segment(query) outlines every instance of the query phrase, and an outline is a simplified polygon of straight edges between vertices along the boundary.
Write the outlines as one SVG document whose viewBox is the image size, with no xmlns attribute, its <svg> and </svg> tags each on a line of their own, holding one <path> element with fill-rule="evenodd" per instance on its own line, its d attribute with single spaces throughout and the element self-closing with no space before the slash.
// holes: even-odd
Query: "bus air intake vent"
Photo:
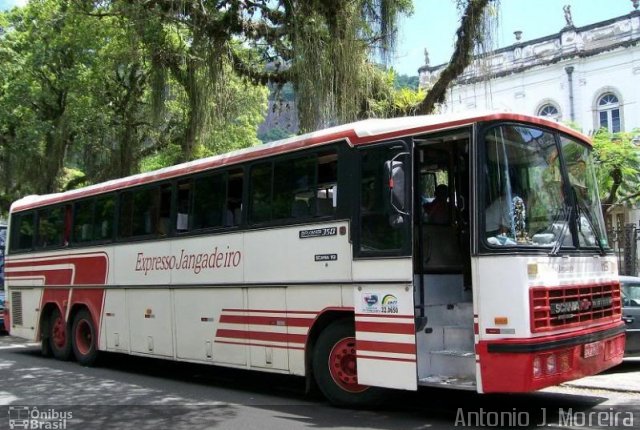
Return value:
<svg viewBox="0 0 640 430">
<path fill-rule="evenodd" d="M 584 286 L 554 287 L 553 288 L 543 287 L 531 288 L 530 293 L 531 317 L 531 329 L 533 333 L 549 331 L 557 329 L 583 326 L 595 322 L 605 322 L 619 320 L 621 316 L 621 301 L 619 283 L 604 283 Z"/>
<path fill-rule="evenodd" d="M 16 291 L 12 291 L 11 296 L 11 324 L 17 326 L 23 325 L 23 315 L 22 296 L 22 292 Z"/>
</svg>

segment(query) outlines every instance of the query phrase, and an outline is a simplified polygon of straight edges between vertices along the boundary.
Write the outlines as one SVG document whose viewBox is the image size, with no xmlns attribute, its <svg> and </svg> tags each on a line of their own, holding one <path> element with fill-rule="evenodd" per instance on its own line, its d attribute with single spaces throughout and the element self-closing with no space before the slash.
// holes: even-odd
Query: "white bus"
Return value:
<svg viewBox="0 0 640 430">
<path fill-rule="evenodd" d="M 421 386 L 439 386 L 490 392 L 525 392 L 603 371 L 621 362 L 625 343 L 616 261 L 607 244 L 588 137 L 546 119 L 506 113 L 479 113 L 363 121 L 58 194 L 25 197 L 11 205 L 6 268 L 7 303 L 6 325 L 12 335 L 42 342 L 42 353 L 91 365 L 100 350 L 304 376 L 334 404 L 355 405 L 376 401 L 388 388 L 414 390 Z"/>
</svg>

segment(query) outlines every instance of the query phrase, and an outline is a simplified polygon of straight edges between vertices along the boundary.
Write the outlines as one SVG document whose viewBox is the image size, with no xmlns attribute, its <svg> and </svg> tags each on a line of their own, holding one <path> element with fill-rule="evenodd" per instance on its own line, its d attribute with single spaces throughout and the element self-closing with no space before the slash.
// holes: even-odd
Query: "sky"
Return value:
<svg viewBox="0 0 640 430">
<path fill-rule="evenodd" d="M 557 33 L 565 26 L 563 5 L 570 4 L 574 26 L 579 27 L 627 14 L 633 9 L 631 0 L 499 0 L 497 12 L 499 26 L 495 35 L 494 48 L 511 45 L 515 40 L 513 32 L 518 30 L 523 32 L 522 42 Z M 417 75 L 418 68 L 424 64 L 424 49 L 428 48 L 431 66 L 447 62 L 452 54 L 455 41 L 455 32 L 458 27 L 460 18 L 454 0 L 414 0 L 414 15 L 401 18 L 396 52 L 390 65 L 400 74 Z M 0 10 L 8 9 L 15 5 L 24 5 L 28 0 L 0 0 Z"/>
<path fill-rule="evenodd" d="M 631 0 L 500 0 L 497 12 L 498 28 L 494 38 L 494 48 L 505 47 L 515 42 L 513 31 L 523 31 L 522 42 L 557 33 L 566 25 L 562 6 L 570 4 L 574 26 L 579 27 L 627 14 L 633 9 Z M 453 51 L 455 35 L 460 19 L 454 0 L 414 0 L 414 15 L 401 19 L 395 57 L 391 65 L 399 74 L 418 75 L 417 69 L 424 64 L 424 48 L 428 49 L 431 66 L 447 63 Z"/>
</svg>

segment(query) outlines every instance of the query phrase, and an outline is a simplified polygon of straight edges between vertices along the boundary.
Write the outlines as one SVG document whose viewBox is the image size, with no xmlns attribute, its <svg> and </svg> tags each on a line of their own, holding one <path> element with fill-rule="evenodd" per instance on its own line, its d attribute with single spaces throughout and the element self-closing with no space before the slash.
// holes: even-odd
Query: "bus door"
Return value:
<svg viewBox="0 0 640 430">
<path fill-rule="evenodd" d="M 416 371 L 415 335 L 412 285 L 411 234 L 411 184 L 412 168 L 409 142 L 399 140 L 377 145 L 360 148 L 358 152 L 359 175 L 358 180 L 358 205 L 355 209 L 353 278 L 356 284 L 353 290 L 355 313 L 355 335 L 357 354 L 357 379 L 359 384 L 413 390 L 417 388 Z"/>
<path fill-rule="evenodd" d="M 414 178 L 415 188 L 414 247 L 414 290 L 415 294 L 419 383 L 423 385 L 443 385 L 474 389 L 476 381 L 476 365 L 474 343 L 474 315 L 472 294 L 470 221 L 470 172 L 471 128 L 466 128 L 443 134 L 415 137 Z"/>
</svg>

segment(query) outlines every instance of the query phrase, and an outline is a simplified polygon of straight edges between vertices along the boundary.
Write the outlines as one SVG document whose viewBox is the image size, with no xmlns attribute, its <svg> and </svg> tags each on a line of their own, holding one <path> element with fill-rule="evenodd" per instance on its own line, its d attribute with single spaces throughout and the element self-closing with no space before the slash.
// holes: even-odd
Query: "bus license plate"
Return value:
<svg viewBox="0 0 640 430">
<path fill-rule="evenodd" d="M 597 341 L 597 342 L 588 343 L 584 345 L 583 356 L 585 358 L 593 357 L 598 355 L 601 349 L 602 342 L 601 341 Z"/>
</svg>

